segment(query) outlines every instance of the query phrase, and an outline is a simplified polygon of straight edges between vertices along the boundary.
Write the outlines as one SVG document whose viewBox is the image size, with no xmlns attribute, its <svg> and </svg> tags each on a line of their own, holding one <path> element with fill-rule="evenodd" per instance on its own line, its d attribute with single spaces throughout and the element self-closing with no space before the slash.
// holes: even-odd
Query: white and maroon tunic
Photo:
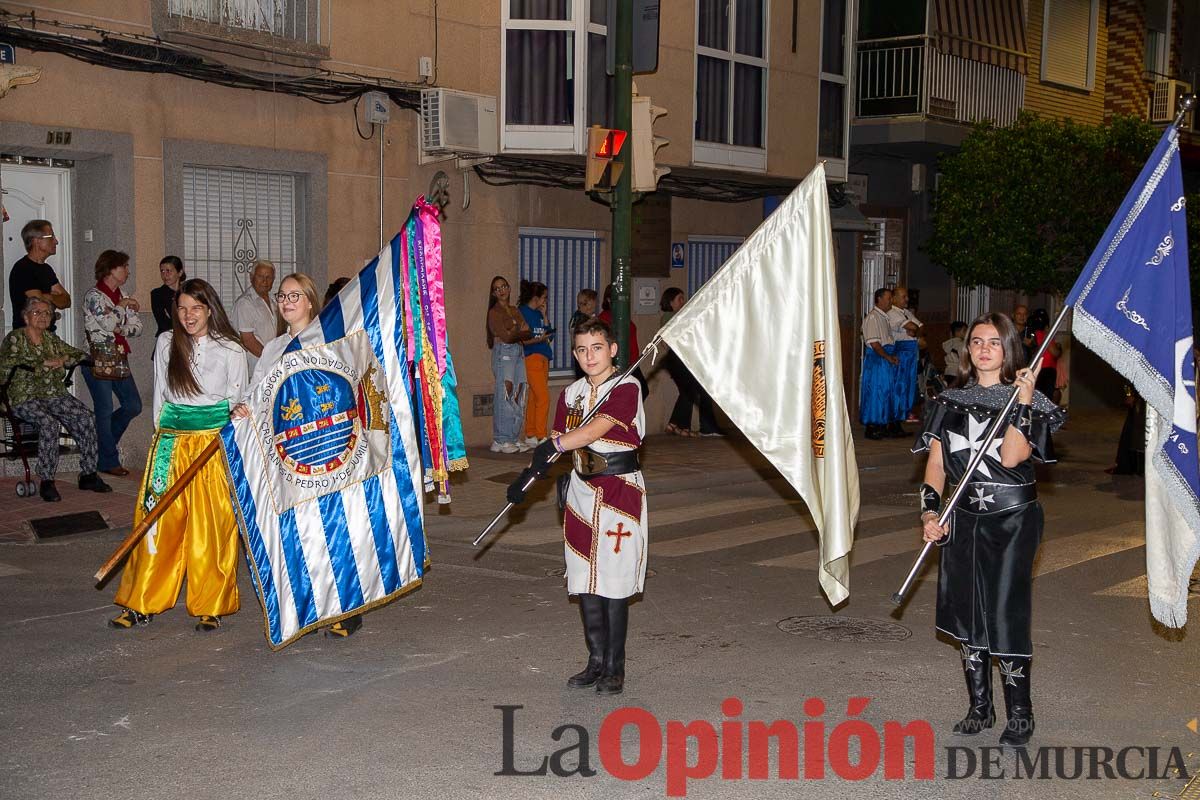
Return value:
<svg viewBox="0 0 1200 800">
<path fill-rule="evenodd" d="M 619 475 L 603 475 L 585 479 L 572 469 L 564 522 L 566 574 L 569 594 L 594 594 L 613 599 L 625 598 L 643 591 L 647 558 L 647 509 L 643 477 L 640 471 Z M 614 423 L 607 435 L 588 446 L 599 453 L 637 450 L 640 446 L 645 423 L 640 384 L 631 376 L 614 387 L 598 414 Z M 560 435 L 578 426 L 580 419 L 604 396 L 615 378 L 594 389 L 585 377 L 569 385 L 559 397 L 552 435 Z"/>
</svg>

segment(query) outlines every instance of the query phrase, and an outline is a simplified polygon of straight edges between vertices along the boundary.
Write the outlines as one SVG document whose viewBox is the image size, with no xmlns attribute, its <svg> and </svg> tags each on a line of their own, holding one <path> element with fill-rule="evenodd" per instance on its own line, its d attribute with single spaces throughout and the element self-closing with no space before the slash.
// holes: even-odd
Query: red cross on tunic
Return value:
<svg viewBox="0 0 1200 800">
<path fill-rule="evenodd" d="M 616 538 L 614 549 L 614 553 L 619 555 L 622 538 L 632 536 L 632 531 L 623 531 L 623 523 L 619 522 L 616 531 L 607 531 L 605 535 Z"/>
</svg>

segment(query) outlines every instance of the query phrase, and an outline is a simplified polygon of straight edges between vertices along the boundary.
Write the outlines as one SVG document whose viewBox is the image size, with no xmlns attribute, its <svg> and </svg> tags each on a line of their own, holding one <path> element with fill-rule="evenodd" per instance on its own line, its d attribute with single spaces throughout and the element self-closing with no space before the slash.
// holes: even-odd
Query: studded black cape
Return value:
<svg viewBox="0 0 1200 800">
<path fill-rule="evenodd" d="M 1002 425 L 996 438 L 985 445 L 986 432 L 1014 390 L 1010 385 L 973 386 L 945 391 L 927 406 L 923 427 L 911 451 L 926 452 L 934 439 L 940 441 L 946 478 L 945 498 L 962 478 L 974 450 L 985 447 L 985 455 L 950 518 L 951 533 L 940 550 L 936 627 L 956 640 L 998 655 L 1031 656 L 1032 565 L 1043 533 L 1043 510 L 1033 495 L 1035 487 L 1034 460 L 1052 464 L 1055 460 L 1051 436 L 1065 421 L 1065 413 L 1040 393 L 1034 392 L 1031 433 L 1032 457 L 1011 469 L 1000 464 L 999 445 L 1009 424 Z M 1030 499 L 1008 509 L 998 500 L 1016 495 Z"/>
</svg>

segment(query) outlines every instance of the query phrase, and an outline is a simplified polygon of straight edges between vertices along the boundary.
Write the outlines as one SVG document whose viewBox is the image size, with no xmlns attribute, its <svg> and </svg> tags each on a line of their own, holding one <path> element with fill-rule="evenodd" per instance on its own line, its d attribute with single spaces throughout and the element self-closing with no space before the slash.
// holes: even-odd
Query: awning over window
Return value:
<svg viewBox="0 0 1200 800">
<path fill-rule="evenodd" d="M 945 53 L 1022 72 L 1026 72 L 1026 26 L 1022 0 L 934 0 L 935 12 L 935 40 L 937 48 Z"/>
</svg>

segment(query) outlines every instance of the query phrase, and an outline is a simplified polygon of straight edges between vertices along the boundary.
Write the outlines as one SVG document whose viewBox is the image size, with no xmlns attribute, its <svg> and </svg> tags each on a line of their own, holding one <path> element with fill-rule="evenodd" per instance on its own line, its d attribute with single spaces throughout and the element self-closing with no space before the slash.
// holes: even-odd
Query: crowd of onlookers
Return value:
<svg viewBox="0 0 1200 800">
<path fill-rule="evenodd" d="M 864 345 L 860 414 L 867 439 L 907 438 L 902 423 L 919 421 L 917 412 L 924 400 L 934 397 L 943 389 L 960 386 L 966 365 L 967 344 L 963 338 L 968 325 L 959 319 L 950 324 L 950 338 L 942 342 L 943 366 L 938 371 L 926 342 L 924 326 L 909 305 L 909 293 L 905 287 L 881 288 L 874 293 L 874 305 L 862 321 L 861 332 Z M 1029 364 L 1046 338 L 1050 324 L 1048 312 L 1040 307 L 1031 313 L 1025 305 L 1016 305 L 1010 317 L 1019 334 L 1024 350 L 1022 363 Z M 1060 344 L 1052 341 L 1042 354 L 1035 388 L 1057 404 L 1061 399 L 1066 376 L 1059 373 L 1059 361 L 1063 352 Z"/>
<path fill-rule="evenodd" d="M 504 276 L 495 276 L 491 281 L 486 322 L 486 342 L 491 353 L 494 380 L 492 452 L 523 453 L 547 439 L 550 401 L 549 382 L 556 331 L 547 317 L 548 287 L 539 281 L 521 281 L 517 305 L 511 304 L 511 288 Z M 712 399 L 687 368 L 673 353 L 667 352 L 662 365 L 677 387 L 678 396 L 666 429 L 667 433 L 688 437 L 719 437 L 724 435 L 715 418 Z M 612 284 L 606 287 L 598 310 L 596 291 L 587 287 L 578 292 L 566 339 L 569 344 L 576 327 L 595 318 L 612 327 Z M 682 289 L 670 288 L 663 293 L 660 304 L 663 325 L 687 300 Z M 630 354 L 640 354 L 637 326 L 630 320 L 628 331 Z M 642 386 L 643 400 L 650 394 L 647 380 L 639 365 L 632 374 Z M 693 407 L 699 409 L 699 431 L 692 430 Z M 580 365 L 572 360 L 576 380 L 584 376 Z"/>
<path fill-rule="evenodd" d="M 55 484 L 61 429 L 65 427 L 77 444 L 80 455 L 79 488 L 100 492 L 112 491 L 99 475 L 127 476 L 130 470 L 121 463 L 120 442 L 131 421 L 143 411 L 142 397 L 129 362 L 130 339 L 143 335 L 140 304 L 121 290 L 131 274 L 128 253 L 105 249 L 95 261 L 95 284 L 84 293 L 81 304 L 84 346 L 77 348 L 66 343 L 56 332 L 74 302 L 47 260 L 56 254 L 58 242 L 50 221 L 33 220 L 24 225 L 20 234 L 27 254 L 13 265 L 8 281 L 13 328 L 0 345 L 0 381 L 6 384 L 8 407 L 16 417 L 37 427 L 39 494 L 48 503 L 62 499 Z M 250 284 L 233 305 L 232 314 L 226 313 L 215 290 L 203 280 L 188 280 L 182 259 L 168 254 L 158 264 L 162 285 L 150 292 L 156 338 L 172 330 L 191 335 L 179 311 L 179 298 L 188 286 L 207 316 L 204 331 L 219 319 L 229 323 L 226 331 L 212 333 L 219 340 L 225 332 L 250 374 L 268 347 L 288 329 L 287 312 L 300 301 L 287 302 L 288 297 L 302 293 L 312 281 L 306 275 L 287 276 L 275 297 L 270 296 L 277 274 L 273 263 L 260 259 L 250 270 Z M 69 392 L 67 374 L 75 368 L 87 386 L 93 403 L 90 410 Z M 349 280 L 344 277 L 328 288 L 326 302 Z M 322 305 L 313 287 L 310 318 Z M 185 349 L 194 358 L 198 352 L 183 346 L 181 336 L 174 349 Z M 155 364 L 156 380 L 166 365 Z M 298 284 L 287 291 L 289 281 Z"/>
<path fill-rule="evenodd" d="M 96 284 L 85 292 L 81 305 L 85 348 L 73 348 L 55 334 L 61 316 L 73 303 L 47 260 L 58 251 L 52 223 L 35 219 L 24 226 L 21 235 L 27 254 L 12 267 L 9 282 L 13 329 L 0 346 L 0 381 L 6 381 L 9 407 L 16 416 L 38 427 L 40 494 L 47 502 L 61 499 L 54 484 L 60 428 L 65 426 L 80 447 L 80 488 L 101 492 L 112 491 L 98 473 L 123 476 L 130 472 L 121 462 L 119 444 L 131 421 L 142 412 L 141 396 L 128 361 L 130 338 L 143 334 L 139 302 L 121 291 L 130 274 L 129 255 L 118 250 L 103 250 L 95 264 Z M 876 290 L 874 305 L 861 324 L 864 347 L 860 415 L 869 439 L 907 436 L 901 423 L 914 422 L 921 401 L 959 383 L 967 347 L 964 321 L 952 322 L 948 339 L 942 342 L 943 366 L 938 371 L 925 344 L 924 325 L 909 306 L 909 292 L 903 286 Z M 550 378 L 557 332 L 547 316 L 548 286 L 538 281 L 522 281 L 515 305 L 507 279 L 496 275 L 490 285 L 486 330 L 494 380 L 492 451 L 508 453 L 527 452 L 549 436 Z M 249 285 L 226 316 L 250 375 L 262 357 L 270 364 L 281 354 L 267 348 L 288 330 L 285 292 L 270 296 L 277 275 L 274 265 L 264 260 L 252 265 Z M 675 354 L 667 351 L 661 365 L 675 385 L 678 394 L 664 431 L 682 437 L 722 437 L 710 395 Z M 162 285 L 150 292 L 156 337 L 179 326 L 178 298 L 187 278 L 182 260 L 169 254 L 158 264 Z M 1011 316 L 1030 360 L 1045 338 L 1050 321 L 1045 310 L 1018 305 Z M 579 290 L 569 329 L 595 318 L 612 325 L 611 283 L 600 298 L 594 289 Z M 1036 389 L 1058 403 L 1064 381 L 1058 373 L 1061 345 L 1052 341 L 1043 354 Z M 93 398 L 90 410 L 68 392 L 66 375 L 69 368 L 78 368 Z M 660 299 L 663 325 L 687 300 L 681 289 L 667 288 Z M 630 353 L 640 353 L 636 325 L 629 321 Z M 343 277 L 328 288 L 325 303 L 349 280 Z M 640 368 L 633 372 L 647 397 L 649 386 Z M 699 430 L 692 429 L 693 409 L 698 410 Z M 308 286 L 296 286 L 289 294 L 299 296 Z M 310 317 L 321 309 L 314 296 Z M 573 364 L 576 379 L 583 375 L 578 363 Z"/>
</svg>

